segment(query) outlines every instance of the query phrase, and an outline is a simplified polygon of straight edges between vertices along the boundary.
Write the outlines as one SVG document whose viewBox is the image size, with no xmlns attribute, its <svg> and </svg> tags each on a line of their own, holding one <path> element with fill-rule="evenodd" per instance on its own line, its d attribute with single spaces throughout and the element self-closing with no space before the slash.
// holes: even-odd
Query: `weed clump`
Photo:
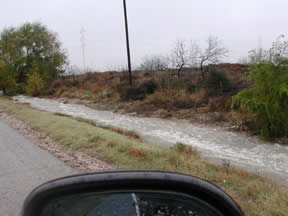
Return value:
<svg viewBox="0 0 288 216">
<path fill-rule="evenodd" d="M 181 143 L 182 142 L 179 142 L 175 144 L 171 149 L 171 150 L 176 152 L 179 153 L 189 154 L 195 156 L 196 156 L 200 158 L 200 153 L 195 149 L 193 149 L 193 147 L 189 145 Z"/>
<path fill-rule="evenodd" d="M 152 94 L 157 90 L 158 86 L 153 80 L 150 80 L 145 82 L 139 87 L 143 89 L 144 89 L 146 94 L 148 95 Z"/>
<path fill-rule="evenodd" d="M 112 141 L 109 141 L 107 144 L 107 145 L 109 148 L 113 148 L 117 146 L 117 143 Z"/>
<path fill-rule="evenodd" d="M 179 142 L 175 144 L 173 148 L 175 150 L 178 152 L 182 152 L 181 153 L 185 152 L 185 151 L 187 147 L 187 145 L 180 142 Z"/>
<path fill-rule="evenodd" d="M 130 147 L 128 149 L 129 154 L 133 156 L 138 158 L 140 157 L 144 158 L 143 157 L 145 158 L 147 156 L 145 152 L 142 150 Z"/>
<path fill-rule="evenodd" d="M 233 86 L 232 82 L 224 72 L 215 69 L 211 69 L 211 70 L 209 73 L 209 75 L 204 85 L 207 89 L 208 96 L 214 96 L 227 95 L 231 95 L 231 92 L 233 92 Z"/>
<path fill-rule="evenodd" d="M 188 83 L 186 86 L 186 91 L 191 94 L 195 93 L 197 88 L 197 86 L 193 83 Z"/>
<path fill-rule="evenodd" d="M 146 101 L 151 104 L 156 105 L 161 105 L 166 104 L 170 102 L 172 97 L 170 93 L 169 94 L 169 90 L 164 90 L 166 91 L 162 90 L 164 91 L 158 91 L 154 93 L 154 94 L 147 97 Z"/>
<path fill-rule="evenodd" d="M 111 130 L 119 134 L 125 135 L 132 138 L 140 140 L 141 139 L 139 134 L 136 133 L 138 132 L 133 131 L 125 130 L 118 128 L 111 128 Z"/>
<path fill-rule="evenodd" d="M 138 87 L 127 87 L 129 88 L 124 88 L 120 90 L 120 96 L 121 100 L 127 101 L 132 100 L 142 100 L 146 98 L 146 93 L 144 88 Z"/>
<path fill-rule="evenodd" d="M 209 112 L 222 111 L 230 111 L 231 107 L 232 100 L 231 97 L 227 96 L 220 96 L 216 97 L 213 97 L 209 98 L 208 107 L 207 107 Z"/>
</svg>

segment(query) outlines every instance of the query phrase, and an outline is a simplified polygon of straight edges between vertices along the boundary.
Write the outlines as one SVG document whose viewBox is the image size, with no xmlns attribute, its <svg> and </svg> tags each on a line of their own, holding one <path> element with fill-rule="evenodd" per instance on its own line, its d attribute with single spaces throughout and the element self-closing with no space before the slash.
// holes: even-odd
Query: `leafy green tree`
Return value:
<svg viewBox="0 0 288 216">
<path fill-rule="evenodd" d="M 28 76 L 27 81 L 27 85 L 25 86 L 25 90 L 26 94 L 33 96 L 38 96 L 42 93 L 44 86 L 44 82 L 41 76 L 40 75 L 39 65 L 36 63 L 34 63 L 29 75 Z"/>
<path fill-rule="evenodd" d="M 13 78 L 20 88 L 20 92 L 24 90 L 30 73 L 34 63 L 37 63 L 39 70 L 39 74 L 44 83 L 46 83 L 56 78 L 59 74 L 64 73 L 64 67 L 67 62 L 67 57 L 65 51 L 61 48 L 61 44 L 58 40 L 56 34 L 50 31 L 43 25 L 39 23 L 27 23 L 15 29 L 14 27 L 3 30 L 0 36 L 0 77 L 7 77 L 8 75 Z M 0 86 L 3 90 L 3 85 Z"/>
<path fill-rule="evenodd" d="M 260 130 L 261 135 L 266 138 L 271 137 L 275 137 L 288 136 L 288 42 L 284 40 L 284 36 L 281 36 L 273 45 L 271 49 L 267 51 L 261 51 L 261 58 L 258 56 L 250 56 L 250 59 L 254 59 L 249 66 L 249 79 L 253 81 L 253 86 L 238 93 L 233 99 L 233 107 L 238 106 L 242 109 L 247 110 L 255 114 L 256 118 L 256 122 Z"/>
<path fill-rule="evenodd" d="M 10 65 L 4 65 L 6 66 L 0 64 L 0 89 L 5 93 L 3 94 L 10 95 L 14 95 L 16 92 L 19 86 L 16 82 L 15 79 L 14 74 L 9 72 L 11 71 L 11 68 L 8 66 Z"/>
</svg>

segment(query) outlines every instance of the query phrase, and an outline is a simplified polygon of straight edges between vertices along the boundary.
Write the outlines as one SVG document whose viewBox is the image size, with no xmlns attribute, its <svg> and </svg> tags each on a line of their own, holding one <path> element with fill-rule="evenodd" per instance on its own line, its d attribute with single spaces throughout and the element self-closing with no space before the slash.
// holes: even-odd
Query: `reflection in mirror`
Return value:
<svg viewBox="0 0 288 216">
<path fill-rule="evenodd" d="M 94 193 L 76 194 L 59 197 L 51 200 L 45 205 L 40 216 L 121 216 L 119 215 L 128 216 L 223 216 L 222 214 L 210 205 L 196 198 L 181 194 L 171 193 L 140 192 L 138 193 L 106 193 L 104 194 Z"/>
</svg>

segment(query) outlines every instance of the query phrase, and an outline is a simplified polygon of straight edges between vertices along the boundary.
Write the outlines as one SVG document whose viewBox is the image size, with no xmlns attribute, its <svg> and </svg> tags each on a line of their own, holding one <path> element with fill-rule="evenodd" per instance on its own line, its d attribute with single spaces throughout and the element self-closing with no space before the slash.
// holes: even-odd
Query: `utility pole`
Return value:
<svg viewBox="0 0 288 216">
<path fill-rule="evenodd" d="M 83 72 L 85 72 L 86 68 L 86 55 L 85 50 L 86 46 L 85 37 L 85 30 L 83 26 L 80 31 L 81 38 L 79 39 L 81 40 L 82 54 L 83 68 Z"/>
<path fill-rule="evenodd" d="M 125 22 L 126 38 L 127 53 L 128 63 L 129 79 L 129 84 L 132 85 L 132 78 L 131 63 L 130 50 L 129 37 L 128 22 L 127 9 L 126 4 L 126 0 L 123 0 L 124 14 Z"/>
</svg>

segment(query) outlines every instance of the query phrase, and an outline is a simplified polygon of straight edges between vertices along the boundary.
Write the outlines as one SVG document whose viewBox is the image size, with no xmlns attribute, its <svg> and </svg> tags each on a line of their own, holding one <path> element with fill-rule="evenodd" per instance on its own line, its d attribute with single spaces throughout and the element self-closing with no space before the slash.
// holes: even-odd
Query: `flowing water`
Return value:
<svg viewBox="0 0 288 216">
<path fill-rule="evenodd" d="M 18 96 L 13 98 L 23 103 L 28 103 L 33 107 L 51 112 L 56 112 L 93 120 L 99 125 L 110 126 L 129 130 L 133 130 L 143 137 L 143 139 L 154 144 L 171 146 L 178 142 L 181 142 L 192 146 L 198 149 L 203 157 L 219 163 L 224 161 L 234 167 L 240 167 L 254 172 L 265 177 L 271 178 L 279 183 L 288 184 L 288 146 L 284 146 L 276 143 L 267 143 L 255 137 L 250 137 L 246 135 L 234 132 L 226 131 L 220 128 L 214 128 L 206 126 L 201 126 L 178 121 L 166 120 L 156 118 L 136 117 L 128 115 L 119 114 L 108 111 L 103 111 L 95 110 L 79 104 L 65 104 L 57 100 L 34 98 L 23 96 Z"/>
</svg>

